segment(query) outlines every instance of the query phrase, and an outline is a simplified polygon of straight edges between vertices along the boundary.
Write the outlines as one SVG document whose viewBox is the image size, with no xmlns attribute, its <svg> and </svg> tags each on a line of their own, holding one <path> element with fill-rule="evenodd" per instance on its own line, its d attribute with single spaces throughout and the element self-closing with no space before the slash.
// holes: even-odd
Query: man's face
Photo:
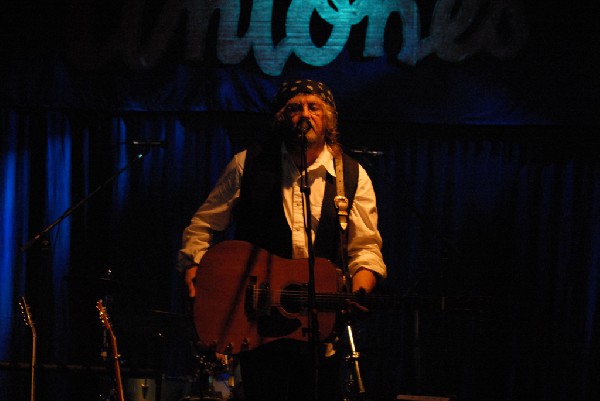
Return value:
<svg viewBox="0 0 600 401">
<path fill-rule="evenodd" d="M 285 114 L 286 118 L 292 127 L 298 127 L 301 118 L 306 118 L 310 123 L 311 127 L 306 134 L 307 142 L 309 146 L 320 146 L 324 144 L 325 131 L 324 126 L 324 110 L 325 104 L 319 96 L 308 94 L 299 94 L 292 98 L 286 103 L 285 110 Z M 294 130 L 296 135 L 299 132 Z"/>
</svg>

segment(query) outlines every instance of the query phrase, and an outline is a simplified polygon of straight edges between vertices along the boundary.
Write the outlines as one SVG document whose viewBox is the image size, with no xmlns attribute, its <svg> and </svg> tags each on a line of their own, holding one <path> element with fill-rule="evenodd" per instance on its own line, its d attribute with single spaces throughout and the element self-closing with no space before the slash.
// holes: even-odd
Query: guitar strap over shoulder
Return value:
<svg viewBox="0 0 600 401">
<path fill-rule="evenodd" d="M 343 157 L 340 153 L 339 157 L 334 158 L 334 163 L 336 174 L 336 194 L 334 201 L 337 211 L 339 228 L 340 248 L 340 258 L 342 266 L 341 266 L 344 276 L 344 283 L 347 290 L 350 285 L 351 281 L 348 270 L 347 259 L 347 238 L 348 216 L 349 216 L 348 209 L 349 202 L 345 195 L 343 167 Z"/>
<path fill-rule="evenodd" d="M 343 157 L 339 157 L 334 159 L 334 163 L 336 172 L 336 187 L 337 195 L 334 199 L 335 205 L 337 210 L 339 226 L 341 232 L 345 232 L 347 228 L 348 224 L 348 200 L 345 194 L 344 185 L 343 162 Z"/>
</svg>

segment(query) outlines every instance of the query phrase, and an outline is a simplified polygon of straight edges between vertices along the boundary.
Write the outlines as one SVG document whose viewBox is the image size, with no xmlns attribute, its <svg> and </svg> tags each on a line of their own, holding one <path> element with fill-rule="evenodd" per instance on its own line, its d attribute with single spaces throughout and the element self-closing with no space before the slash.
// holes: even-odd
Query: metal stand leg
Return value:
<svg viewBox="0 0 600 401">
<path fill-rule="evenodd" d="M 350 368 L 350 376 L 347 383 L 348 388 L 347 397 L 345 397 L 345 401 L 356 400 L 362 400 L 366 392 L 360 371 L 358 359 L 360 354 L 356 350 L 351 326 L 347 324 L 347 333 L 349 345 L 349 355 L 346 356 L 346 360 Z"/>
</svg>

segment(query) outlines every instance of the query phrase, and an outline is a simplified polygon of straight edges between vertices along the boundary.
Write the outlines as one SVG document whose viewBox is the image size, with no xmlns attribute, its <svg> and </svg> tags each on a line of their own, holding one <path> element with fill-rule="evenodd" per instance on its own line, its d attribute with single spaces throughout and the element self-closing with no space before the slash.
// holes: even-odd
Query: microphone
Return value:
<svg viewBox="0 0 600 401">
<path fill-rule="evenodd" d="M 299 134 L 304 135 L 312 128 L 309 118 L 305 117 L 301 117 L 296 127 L 297 130 Z"/>
<path fill-rule="evenodd" d="M 366 149 L 368 148 L 363 148 L 361 149 L 347 149 L 346 152 L 349 153 L 361 155 L 376 156 L 381 156 L 385 153 L 382 151 Z"/>
<path fill-rule="evenodd" d="M 124 141 L 120 143 L 122 144 L 129 145 L 131 146 L 148 147 L 159 147 L 165 149 L 168 147 L 168 143 L 166 140 L 164 141 L 140 140 L 131 140 L 127 141 Z"/>
</svg>

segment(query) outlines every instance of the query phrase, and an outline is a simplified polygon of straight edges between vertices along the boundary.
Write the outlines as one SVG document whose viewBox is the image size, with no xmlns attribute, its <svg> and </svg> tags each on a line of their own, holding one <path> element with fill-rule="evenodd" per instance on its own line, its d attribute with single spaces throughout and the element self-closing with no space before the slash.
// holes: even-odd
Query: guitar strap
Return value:
<svg viewBox="0 0 600 401">
<path fill-rule="evenodd" d="M 339 158 L 334 158 L 334 163 L 336 174 L 336 190 L 337 194 L 334 199 L 334 201 L 337 211 L 339 227 L 340 249 L 340 257 L 344 279 L 344 285 L 348 291 L 351 284 L 347 262 L 347 241 L 348 211 L 348 200 L 345 195 L 343 167 L 343 156 L 340 154 Z"/>
</svg>

